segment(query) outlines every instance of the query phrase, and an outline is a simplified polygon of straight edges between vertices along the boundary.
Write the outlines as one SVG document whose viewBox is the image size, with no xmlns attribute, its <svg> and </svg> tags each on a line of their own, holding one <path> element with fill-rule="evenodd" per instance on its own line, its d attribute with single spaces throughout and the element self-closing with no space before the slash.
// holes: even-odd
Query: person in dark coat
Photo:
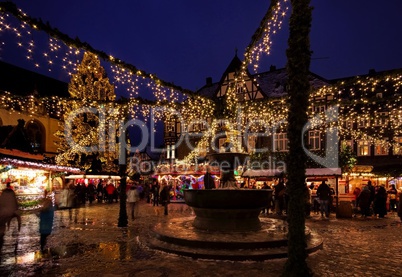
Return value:
<svg viewBox="0 0 402 277">
<path fill-rule="evenodd" d="M 88 185 L 87 190 L 87 197 L 90 204 L 94 201 L 96 192 L 96 188 L 94 184 L 91 181 Z"/>
<path fill-rule="evenodd" d="M 152 186 L 153 202 L 153 206 L 159 206 L 159 193 L 160 187 L 157 181 L 155 180 L 154 179 Z"/>
<path fill-rule="evenodd" d="M 211 174 L 207 168 L 207 171 L 205 175 L 204 176 L 204 185 L 205 189 L 214 189 L 215 187 L 215 183 L 213 178 Z"/>
<path fill-rule="evenodd" d="M 7 183 L 7 185 L 6 189 L 4 189 L 0 195 L 0 251 L 1 251 L 4 241 L 4 237 L 6 229 L 6 225 L 13 217 L 17 215 L 18 206 L 18 202 L 15 194 L 10 185 L 10 183 Z M 19 219 L 19 229 L 21 224 Z"/>
<path fill-rule="evenodd" d="M 390 188 L 387 192 L 387 193 L 389 197 L 389 211 L 393 212 L 396 211 L 397 211 L 397 197 L 398 191 L 396 189 L 394 184 L 392 184 Z"/>
<path fill-rule="evenodd" d="M 371 194 L 370 190 L 368 186 L 364 186 L 360 193 L 358 197 L 358 203 L 361 213 L 363 217 L 370 216 L 370 200 Z"/>
<path fill-rule="evenodd" d="M 282 215 L 282 213 L 284 209 L 285 201 L 285 197 L 286 187 L 283 179 L 280 179 L 278 183 L 274 187 L 275 206 L 275 210 L 277 215 Z"/>
<path fill-rule="evenodd" d="M 53 226 L 54 216 L 54 209 L 53 205 L 52 200 L 47 197 L 47 191 L 45 190 L 44 194 L 44 198 L 42 203 L 42 207 L 40 210 L 39 215 L 40 223 L 39 221 L 40 243 L 40 247 L 41 251 L 43 251 L 47 241 L 47 237 L 51 234 Z"/>
<path fill-rule="evenodd" d="M 369 207 L 370 205 L 370 208 L 373 203 L 375 196 L 376 192 L 375 191 L 375 187 L 373 186 L 371 181 L 369 180 L 367 184 L 367 186 L 370 192 Z"/>
<path fill-rule="evenodd" d="M 104 196 L 104 190 L 102 182 L 102 180 L 99 180 L 98 184 L 97 185 L 96 192 L 97 190 L 97 199 L 98 203 L 102 203 Z"/>
<path fill-rule="evenodd" d="M 326 181 L 322 181 L 322 182 L 317 189 L 317 195 L 320 201 L 320 208 L 321 216 L 324 216 L 329 217 L 329 202 L 331 198 L 331 190 L 329 186 L 324 182 Z"/>
<path fill-rule="evenodd" d="M 374 204 L 375 214 L 379 214 L 379 218 L 384 218 L 384 217 L 387 213 L 386 203 L 387 199 L 387 193 L 384 185 L 381 185 L 375 195 L 374 202 Z"/>
<path fill-rule="evenodd" d="M 164 215 L 168 215 L 168 205 L 170 202 L 170 186 L 165 182 L 162 183 L 162 188 L 160 192 L 160 201 L 161 203 L 164 207 Z"/>
</svg>

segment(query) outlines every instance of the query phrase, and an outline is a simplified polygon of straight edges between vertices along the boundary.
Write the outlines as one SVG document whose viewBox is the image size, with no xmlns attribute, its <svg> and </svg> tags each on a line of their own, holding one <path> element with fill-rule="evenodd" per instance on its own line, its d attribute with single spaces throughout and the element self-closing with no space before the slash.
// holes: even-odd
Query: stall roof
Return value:
<svg viewBox="0 0 402 277">
<path fill-rule="evenodd" d="M 81 169 L 72 167 L 62 166 L 51 164 L 47 164 L 39 162 L 28 161 L 24 161 L 22 160 L 3 157 L 4 158 L 0 158 L 0 164 L 7 165 L 12 165 L 12 166 L 28 168 L 45 170 L 59 172 L 77 173 L 81 173 L 82 171 Z"/>
<path fill-rule="evenodd" d="M 252 178 L 259 177 L 277 177 L 281 175 L 282 174 L 286 174 L 286 172 L 276 169 L 247 169 L 242 175 L 242 177 L 248 177 Z M 306 171 L 306 177 L 319 176 L 340 176 L 342 175 L 341 170 L 340 168 L 307 168 Z"/>
<path fill-rule="evenodd" d="M 120 180 L 121 178 L 120 176 L 114 175 L 88 175 L 83 174 L 79 175 L 71 175 L 64 177 L 67 179 L 107 179 Z"/>
</svg>

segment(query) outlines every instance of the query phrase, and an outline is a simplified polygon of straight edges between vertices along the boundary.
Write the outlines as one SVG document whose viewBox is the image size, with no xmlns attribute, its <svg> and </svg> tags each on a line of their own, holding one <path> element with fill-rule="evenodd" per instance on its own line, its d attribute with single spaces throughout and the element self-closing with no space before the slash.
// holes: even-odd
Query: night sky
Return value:
<svg viewBox="0 0 402 277">
<path fill-rule="evenodd" d="M 237 47 L 240 58 L 269 6 L 269 1 L 229 0 L 214 0 L 192 1 L 187 0 L 109 1 L 102 0 L 92 1 L 73 0 L 67 1 L 41 0 L 29 1 L 13 1 L 25 12 L 32 17 L 39 18 L 73 38 L 77 37 L 96 48 L 121 59 L 157 76 L 162 79 L 192 90 L 200 88 L 204 85 L 206 77 L 211 77 L 217 82 L 233 57 Z M 311 0 L 314 8 L 311 36 L 311 49 L 313 53 L 311 65 L 311 71 L 326 78 L 331 79 L 368 73 L 368 69 L 384 70 L 402 68 L 402 33 L 401 22 L 402 0 L 377 1 L 371 0 Z M 269 70 L 269 65 L 276 65 L 279 69 L 286 65 L 285 51 L 287 46 L 289 12 L 284 23 L 284 28 L 275 36 L 271 55 L 264 57 L 260 67 L 260 72 Z M 17 57 L 15 52 L 8 52 L 6 48 L 0 55 L 3 60 L 35 71 L 33 64 L 22 61 L 24 53 Z M 52 72 L 53 76 L 68 82 L 68 74 Z M 14 42 L 5 41 L 8 47 L 15 45 Z"/>
</svg>

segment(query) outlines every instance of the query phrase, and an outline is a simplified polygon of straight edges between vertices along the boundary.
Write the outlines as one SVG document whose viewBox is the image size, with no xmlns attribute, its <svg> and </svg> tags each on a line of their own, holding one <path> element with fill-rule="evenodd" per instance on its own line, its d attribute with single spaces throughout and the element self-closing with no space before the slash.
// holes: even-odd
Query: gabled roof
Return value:
<svg viewBox="0 0 402 277">
<path fill-rule="evenodd" d="M 287 94 L 286 87 L 288 77 L 287 76 L 287 72 L 285 68 L 277 69 L 275 67 L 271 67 L 269 71 L 264 72 L 255 74 L 249 76 L 253 80 L 255 79 L 262 92 L 269 98 L 273 98 L 282 97 Z M 215 93 L 219 88 L 221 84 L 222 80 L 219 82 L 208 85 L 206 85 L 199 90 L 198 91 L 199 94 L 206 97 L 211 98 L 215 97 Z M 309 77 L 311 85 L 314 87 L 312 88 L 317 88 L 321 87 L 330 83 L 329 81 L 311 72 Z M 232 69 L 236 62 L 234 58 L 223 76 L 226 76 L 227 73 L 233 71 L 228 71 L 228 69 Z"/>
<path fill-rule="evenodd" d="M 334 79 L 331 80 L 331 83 L 337 83 L 337 82 L 353 80 L 358 78 L 377 77 L 394 74 L 401 73 L 402 73 L 402 68 L 397 68 L 399 69 L 394 69 L 379 71 L 378 72 L 373 69 L 370 69 L 368 73 L 354 76 L 351 76 Z"/>
<path fill-rule="evenodd" d="M 0 74 L 1 78 L 0 85 L 0 90 L 9 92 L 15 95 L 25 96 L 32 95 L 35 91 L 42 97 L 56 96 L 65 97 L 69 97 L 68 88 L 68 83 L 60 81 L 56 79 L 31 71 L 15 66 L 11 64 L 0 61 Z"/>
<path fill-rule="evenodd" d="M 257 74 L 253 76 L 257 81 L 262 91 L 269 97 L 275 98 L 276 97 L 284 97 L 287 93 L 286 87 L 288 78 L 286 68 L 276 69 L 274 67 L 269 71 Z M 314 88 L 318 88 L 329 84 L 329 81 L 315 74 L 310 72 L 309 78 L 311 86 Z"/>
<path fill-rule="evenodd" d="M 238 57 L 236 53 L 235 55 L 227 68 L 223 74 L 220 80 L 220 82 L 222 82 L 228 73 L 234 72 L 238 72 L 241 68 L 242 63 L 240 59 Z"/>
</svg>

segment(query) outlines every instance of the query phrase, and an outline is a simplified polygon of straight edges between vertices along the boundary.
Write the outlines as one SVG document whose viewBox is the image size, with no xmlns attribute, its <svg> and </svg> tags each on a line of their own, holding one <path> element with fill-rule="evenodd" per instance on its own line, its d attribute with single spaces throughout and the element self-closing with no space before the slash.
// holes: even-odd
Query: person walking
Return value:
<svg viewBox="0 0 402 277">
<path fill-rule="evenodd" d="M 51 199 L 46 196 L 48 196 L 48 192 L 46 189 L 44 192 L 44 198 L 42 202 L 42 206 L 40 210 L 38 215 L 40 220 L 39 222 L 40 244 L 40 249 L 43 253 L 47 240 L 47 237 L 51 234 L 53 226 L 54 216 L 54 209 L 53 204 Z"/>
<path fill-rule="evenodd" d="M 129 211 L 132 220 L 135 220 L 136 217 L 138 217 L 138 208 L 139 194 L 136 185 L 132 185 L 128 191 L 127 192 L 127 204 L 129 207 Z"/>
<path fill-rule="evenodd" d="M 384 217 L 387 213 L 386 203 L 387 199 L 387 193 L 384 185 L 381 185 L 375 195 L 374 202 L 375 215 L 376 214 L 378 214 L 379 218 L 384 218 Z"/>
<path fill-rule="evenodd" d="M 362 217 L 366 217 L 371 215 L 370 208 L 370 201 L 371 193 L 369 188 L 366 184 L 366 186 L 364 186 L 360 193 L 358 197 L 358 203 Z"/>
<path fill-rule="evenodd" d="M 2 192 L 0 196 L 0 252 L 4 243 L 4 237 L 6 229 L 6 226 L 10 221 L 13 217 L 17 217 L 18 221 L 19 231 L 21 226 L 21 218 L 18 213 L 18 202 L 15 193 L 11 187 L 10 181 L 8 182 L 5 189 Z"/>
<path fill-rule="evenodd" d="M 282 211 L 283 213 L 285 202 L 284 204 L 285 198 L 284 200 L 285 196 L 286 189 L 283 178 L 282 180 L 281 178 L 278 183 L 274 187 L 275 206 L 275 210 L 277 215 L 282 215 Z"/>
<path fill-rule="evenodd" d="M 325 213 L 325 217 L 329 217 L 329 203 L 331 196 L 331 192 L 330 187 L 324 182 L 326 181 L 322 181 L 317 190 L 317 195 L 319 199 L 320 203 L 320 208 L 321 216 L 323 217 Z"/>
<path fill-rule="evenodd" d="M 97 196 L 97 201 L 98 203 L 102 203 L 103 202 L 104 194 L 104 189 L 103 185 L 102 180 L 99 180 L 99 181 L 96 188 Z"/>
<path fill-rule="evenodd" d="M 160 187 L 157 181 L 155 180 L 154 179 L 152 187 L 153 201 L 153 206 L 159 206 L 159 193 Z"/>
<path fill-rule="evenodd" d="M 90 204 L 94 201 L 96 192 L 96 186 L 92 183 L 94 182 L 90 182 L 88 185 L 87 190 L 87 197 Z"/>
<path fill-rule="evenodd" d="M 387 192 L 387 193 L 389 197 L 389 211 L 392 212 L 397 211 L 397 195 L 398 193 L 396 189 L 394 184 L 392 184 L 390 188 Z"/>
<path fill-rule="evenodd" d="M 105 188 L 107 195 L 107 202 L 109 203 L 113 203 L 113 199 L 116 188 L 115 187 L 112 183 L 108 183 Z"/>
<path fill-rule="evenodd" d="M 168 205 L 170 202 L 170 188 L 166 182 L 163 182 L 162 184 L 162 188 L 160 192 L 160 200 L 162 204 L 164 207 L 164 215 L 168 215 Z"/>
<path fill-rule="evenodd" d="M 210 172 L 209 168 L 207 168 L 207 170 L 204 176 L 204 188 L 207 189 L 215 189 L 215 183 L 213 178 Z"/>
<path fill-rule="evenodd" d="M 369 207 L 372 208 L 373 203 L 375 196 L 376 193 L 375 188 L 372 184 L 373 183 L 369 180 L 367 183 L 367 186 L 370 192 Z"/>
</svg>

